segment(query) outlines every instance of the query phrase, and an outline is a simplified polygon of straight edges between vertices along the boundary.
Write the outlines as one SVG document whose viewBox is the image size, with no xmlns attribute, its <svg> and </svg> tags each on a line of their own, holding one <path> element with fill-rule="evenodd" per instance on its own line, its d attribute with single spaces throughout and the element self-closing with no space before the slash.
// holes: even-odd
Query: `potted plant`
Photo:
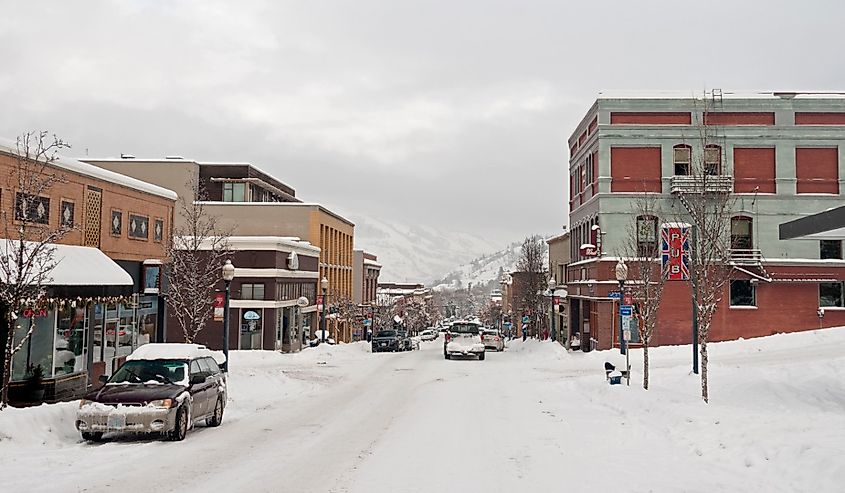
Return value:
<svg viewBox="0 0 845 493">
<path fill-rule="evenodd" d="M 39 363 L 38 365 L 28 365 L 27 367 L 25 379 L 25 385 L 26 399 L 31 402 L 41 402 L 44 396 L 45 390 L 43 386 L 43 377 L 44 373 L 42 367 Z"/>
</svg>

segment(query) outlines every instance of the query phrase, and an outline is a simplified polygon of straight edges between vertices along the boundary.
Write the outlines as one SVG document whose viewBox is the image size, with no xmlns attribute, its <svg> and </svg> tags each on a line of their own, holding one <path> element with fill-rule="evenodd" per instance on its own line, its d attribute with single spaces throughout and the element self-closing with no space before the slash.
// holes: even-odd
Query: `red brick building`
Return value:
<svg viewBox="0 0 845 493">
<path fill-rule="evenodd" d="M 845 264 L 841 240 L 780 240 L 777 225 L 842 204 L 843 168 L 845 153 L 845 99 L 841 94 L 783 93 L 732 94 L 716 91 L 701 98 L 666 94 L 634 95 L 600 95 L 570 137 L 570 217 L 572 262 L 567 268 L 566 284 L 570 303 L 570 328 L 581 333 L 584 348 L 607 349 L 619 344 L 618 304 L 611 293 L 619 288 L 613 270 L 627 240 L 627 225 L 637 224 L 637 242 L 646 243 L 659 241 L 659 225 L 684 215 L 684 205 L 680 197 L 696 178 L 689 172 L 694 159 L 699 159 L 707 170 L 708 182 L 733 199 L 730 221 L 732 274 L 714 318 L 709 339 L 715 341 L 845 325 Z M 661 345 L 691 342 L 691 299 L 689 282 L 673 281 L 664 291 L 654 343 Z M 646 194 L 655 199 L 659 215 L 637 218 L 631 203 Z M 695 139 L 703 127 L 714 130 L 715 142 L 705 145 Z"/>
</svg>

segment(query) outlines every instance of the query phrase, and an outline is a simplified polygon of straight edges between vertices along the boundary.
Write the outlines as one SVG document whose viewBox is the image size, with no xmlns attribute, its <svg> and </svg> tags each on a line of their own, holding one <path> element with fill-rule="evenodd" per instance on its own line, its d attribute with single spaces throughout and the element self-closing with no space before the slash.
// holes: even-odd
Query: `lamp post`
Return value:
<svg viewBox="0 0 845 493">
<path fill-rule="evenodd" d="M 550 296 L 550 308 L 551 330 L 551 339 L 553 342 L 557 340 L 556 334 L 555 319 L 556 316 L 555 311 L 555 295 L 556 281 L 554 277 L 550 277 L 548 284 Z"/>
<path fill-rule="evenodd" d="M 326 337 L 326 313 L 328 305 L 327 304 L 327 292 L 329 284 L 329 280 L 324 276 L 320 282 L 322 293 L 322 299 L 321 322 L 321 332 L 320 341 L 325 343 Z"/>
<path fill-rule="evenodd" d="M 620 324 L 619 340 L 620 344 L 620 350 L 621 354 L 627 354 L 626 342 L 623 336 L 624 328 L 622 324 L 621 307 L 623 306 L 624 294 L 624 284 L 627 279 L 628 271 L 628 267 L 621 258 L 615 268 L 615 275 L 619 285 L 620 291 L 620 308 L 619 312 Z"/>
<path fill-rule="evenodd" d="M 224 366 L 224 372 L 228 372 L 229 354 L 229 341 L 230 319 L 230 284 L 234 277 L 235 273 L 235 268 L 230 259 L 227 259 L 222 269 L 222 275 L 225 285 L 224 312 L 223 337 L 223 351 L 225 359 Z"/>
</svg>

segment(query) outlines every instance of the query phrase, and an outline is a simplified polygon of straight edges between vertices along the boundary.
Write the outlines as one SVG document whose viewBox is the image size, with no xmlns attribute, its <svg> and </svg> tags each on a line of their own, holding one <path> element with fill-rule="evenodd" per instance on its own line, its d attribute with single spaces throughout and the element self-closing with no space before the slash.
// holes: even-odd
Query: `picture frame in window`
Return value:
<svg viewBox="0 0 845 493">
<path fill-rule="evenodd" d="M 111 209 L 110 227 L 110 234 L 113 236 L 122 236 L 123 216 L 123 211 L 118 209 Z"/>
</svg>

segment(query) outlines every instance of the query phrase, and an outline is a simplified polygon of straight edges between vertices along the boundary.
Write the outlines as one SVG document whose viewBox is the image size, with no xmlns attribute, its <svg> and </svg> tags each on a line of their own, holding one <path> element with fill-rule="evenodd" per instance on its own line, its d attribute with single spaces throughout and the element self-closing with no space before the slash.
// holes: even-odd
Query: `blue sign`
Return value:
<svg viewBox="0 0 845 493">
<path fill-rule="evenodd" d="M 633 312 L 632 306 L 630 305 L 621 305 L 620 308 L 620 315 L 624 317 L 631 317 Z"/>
<path fill-rule="evenodd" d="M 608 297 L 612 299 L 620 299 L 622 298 L 622 294 L 621 291 L 611 291 L 608 293 Z"/>
<path fill-rule="evenodd" d="M 363 321 L 363 325 L 365 326 L 369 326 L 371 325 L 371 321 L 370 319 L 366 319 Z"/>
<path fill-rule="evenodd" d="M 528 316 L 523 316 L 522 319 L 522 323 L 525 324 L 529 323 L 530 321 L 530 317 Z"/>
</svg>

